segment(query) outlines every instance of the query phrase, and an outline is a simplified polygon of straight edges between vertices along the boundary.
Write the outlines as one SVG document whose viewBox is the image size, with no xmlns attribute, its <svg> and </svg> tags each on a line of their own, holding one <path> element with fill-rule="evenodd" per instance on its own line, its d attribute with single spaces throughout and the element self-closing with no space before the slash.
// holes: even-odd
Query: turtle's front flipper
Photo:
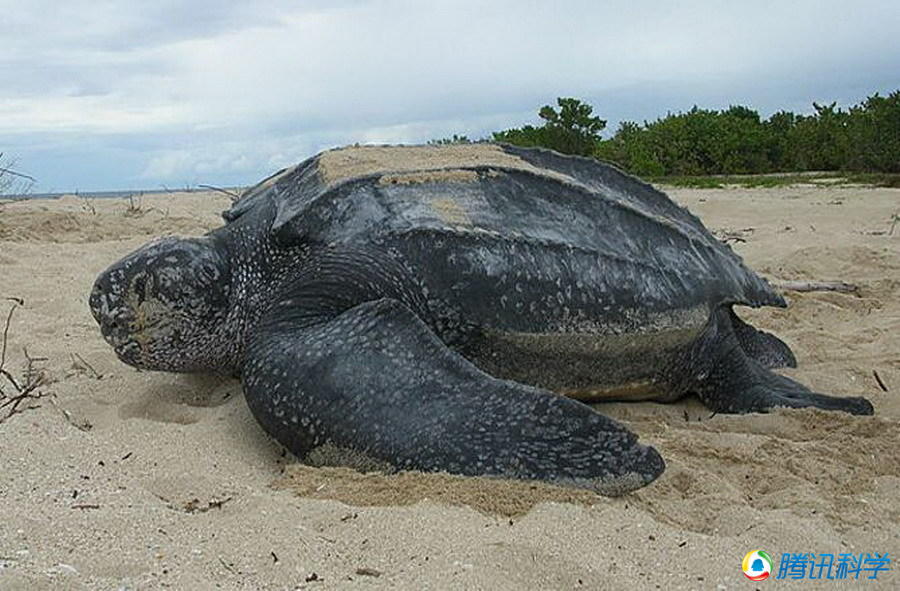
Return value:
<svg viewBox="0 0 900 591">
<path fill-rule="evenodd" d="M 397 300 L 384 299 L 363 303 L 319 324 L 266 322 L 250 347 L 242 375 L 248 404 L 264 429 L 295 454 L 310 461 L 355 465 L 541 480 L 596 490 L 600 494 L 617 495 L 644 486 L 661 474 L 665 465 L 655 449 L 637 443 L 637 437 L 619 424 L 576 401 L 513 382 L 492 378 L 446 347 L 418 317 Z"/>
<path fill-rule="evenodd" d="M 772 369 L 786 367 L 797 367 L 797 361 L 789 346 L 780 339 L 770 333 L 757 329 L 740 319 L 734 311 L 729 307 L 729 315 L 735 335 L 745 354 L 766 368 Z"/>
<path fill-rule="evenodd" d="M 734 330 L 730 310 L 723 308 L 716 312 L 703 335 L 684 359 L 678 361 L 688 366 L 693 383 L 687 389 L 696 391 L 703 402 L 714 411 L 728 413 L 763 412 L 780 407 L 800 408 L 805 407 L 814 407 L 826 410 L 838 410 L 860 415 L 873 415 L 873 407 L 869 401 L 860 397 L 835 397 L 813 392 L 805 386 L 789 378 L 773 373 L 746 353 Z"/>
</svg>

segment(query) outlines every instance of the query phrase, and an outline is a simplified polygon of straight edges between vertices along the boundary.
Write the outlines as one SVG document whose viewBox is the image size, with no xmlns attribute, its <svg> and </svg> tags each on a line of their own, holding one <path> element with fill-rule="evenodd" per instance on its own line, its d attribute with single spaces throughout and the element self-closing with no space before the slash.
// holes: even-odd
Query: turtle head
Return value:
<svg viewBox="0 0 900 591">
<path fill-rule="evenodd" d="M 222 249 L 209 237 L 186 239 L 168 237 L 150 243 L 112 265 L 96 279 L 90 298 L 90 307 L 104 337 L 122 361 L 142 369 L 185 372 L 225 370 L 221 353 L 222 329 L 228 312 L 231 288 L 230 268 Z"/>
</svg>

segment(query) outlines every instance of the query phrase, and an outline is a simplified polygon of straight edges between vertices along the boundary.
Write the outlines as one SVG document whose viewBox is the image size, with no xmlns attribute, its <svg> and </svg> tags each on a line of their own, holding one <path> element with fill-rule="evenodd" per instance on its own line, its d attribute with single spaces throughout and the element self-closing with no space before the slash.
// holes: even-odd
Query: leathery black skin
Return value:
<svg viewBox="0 0 900 591">
<path fill-rule="evenodd" d="M 783 299 L 703 227 L 699 220 L 658 191 L 606 164 L 543 150 L 494 146 L 471 149 L 484 160 L 397 175 L 379 169 L 330 179 L 323 159 L 369 157 L 368 147 L 321 154 L 256 186 L 224 214 L 227 224 L 201 238 L 157 240 L 109 267 L 96 281 L 89 303 L 104 335 L 124 362 L 149 370 L 218 372 L 240 375 L 249 407 L 267 432 L 306 462 L 392 470 L 418 470 L 541 480 L 617 496 L 650 483 L 665 470 L 661 456 L 621 425 L 571 397 L 673 401 L 693 391 L 714 411 L 736 413 L 809 406 L 866 415 L 874 411 L 866 399 L 828 397 L 769 370 L 797 364 L 786 343 L 739 320 L 732 306 L 785 305 Z M 441 157 L 440 148 L 380 148 L 396 159 L 411 154 Z"/>
</svg>

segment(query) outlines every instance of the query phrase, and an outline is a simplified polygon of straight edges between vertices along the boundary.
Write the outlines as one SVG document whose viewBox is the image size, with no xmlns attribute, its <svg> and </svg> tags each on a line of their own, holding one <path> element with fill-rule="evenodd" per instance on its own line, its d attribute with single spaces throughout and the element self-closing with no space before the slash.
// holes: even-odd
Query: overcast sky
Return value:
<svg viewBox="0 0 900 591">
<path fill-rule="evenodd" d="M 17 159 L 17 168 L 38 178 L 40 192 L 172 187 L 204 183 L 224 185 L 252 183 L 271 172 L 328 147 L 356 142 L 420 142 L 457 133 L 479 138 L 493 130 L 537 122 L 536 109 L 560 96 L 576 96 L 591 103 L 613 131 L 619 121 L 653 119 L 670 111 L 744 103 L 767 116 L 780 108 L 809 113 L 812 100 L 850 105 L 877 91 L 885 94 L 900 87 L 900 1 L 612 1 L 530 2 L 526 0 L 427 1 L 352 0 L 314 1 L 243 0 L 146 1 L 0 0 L 0 151 Z"/>
</svg>

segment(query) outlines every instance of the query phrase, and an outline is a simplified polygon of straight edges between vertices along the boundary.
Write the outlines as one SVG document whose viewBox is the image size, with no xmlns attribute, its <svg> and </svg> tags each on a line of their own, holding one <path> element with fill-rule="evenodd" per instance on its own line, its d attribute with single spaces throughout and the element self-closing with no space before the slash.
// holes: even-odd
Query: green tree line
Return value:
<svg viewBox="0 0 900 591">
<path fill-rule="evenodd" d="M 837 107 L 836 103 L 825 105 L 813 103 L 814 113 L 804 115 L 780 110 L 764 120 L 754 109 L 739 105 L 720 110 L 693 108 L 687 112 L 671 113 L 652 122 L 622 122 L 610 139 L 600 138 L 607 121 L 595 115 L 592 106 L 574 98 L 558 98 L 556 108 L 546 105 L 537 113 L 544 122 L 539 126 L 529 125 L 492 133 L 491 140 L 525 146 L 543 146 L 565 153 L 594 157 L 610 161 L 635 174 L 647 176 L 667 176 L 841 170 L 860 172 L 900 173 L 900 89 L 885 97 L 875 94 L 846 110 Z M 464 135 L 434 142 L 469 142 Z"/>
</svg>

